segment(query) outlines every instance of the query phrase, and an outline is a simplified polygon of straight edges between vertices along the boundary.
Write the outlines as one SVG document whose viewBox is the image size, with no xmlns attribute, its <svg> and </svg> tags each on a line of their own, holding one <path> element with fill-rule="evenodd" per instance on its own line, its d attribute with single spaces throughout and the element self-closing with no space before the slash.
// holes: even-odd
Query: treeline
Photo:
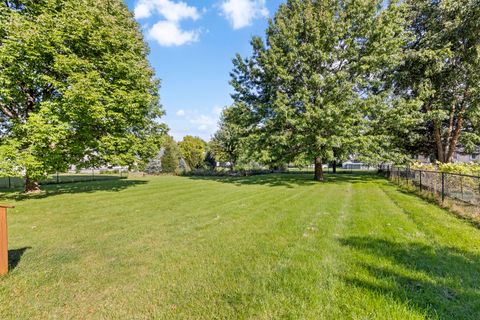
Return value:
<svg viewBox="0 0 480 320">
<path fill-rule="evenodd" d="M 161 144 L 163 146 L 157 156 L 150 160 L 144 170 L 146 173 L 153 174 L 167 173 L 174 174 L 178 174 L 201 169 L 213 170 L 216 166 L 216 161 L 209 143 L 198 137 L 187 135 L 178 144 L 170 135 L 165 135 Z"/>
<path fill-rule="evenodd" d="M 221 143 L 229 139 L 221 140 L 217 133 L 211 140 L 207 142 L 199 137 L 188 135 L 184 137 L 181 141 L 176 142 L 172 136 L 168 135 L 163 136 L 160 150 L 156 156 L 151 158 L 144 168 L 139 169 L 148 174 L 221 174 L 235 171 L 250 172 L 266 172 L 267 169 L 264 164 L 252 161 L 242 156 L 235 157 L 224 148 L 228 147 Z"/>
<path fill-rule="evenodd" d="M 391 162 L 404 163 L 416 155 L 422 155 L 443 163 L 450 162 L 459 145 L 466 152 L 473 151 L 480 143 L 480 0 L 441 1 L 421 0 L 390 1 L 376 0 L 290 0 L 281 6 L 267 28 L 265 37 L 252 37 L 252 54 L 248 57 L 235 56 L 231 79 L 234 104 L 224 110 L 219 129 L 210 143 L 216 148 L 216 159 L 234 164 L 240 161 L 255 161 L 274 167 L 287 163 L 306 164 L 315 163 L 315 179 L 323 180 L 322 164 L 343 160 L 351 156 L 369 163 Z"/>
</svg>

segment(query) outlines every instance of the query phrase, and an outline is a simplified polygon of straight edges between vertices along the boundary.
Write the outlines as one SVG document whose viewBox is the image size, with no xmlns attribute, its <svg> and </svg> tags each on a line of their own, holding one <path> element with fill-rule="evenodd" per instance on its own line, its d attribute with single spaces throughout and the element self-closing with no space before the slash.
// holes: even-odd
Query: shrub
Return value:
<svg viewBox="0 0 480 320">
<path fill-rule="evenodd" d="M 462 174 L 469 175 L 473 175 L 477 176 L 480 175 L 480 164 L 472 162 L 468 163 L 442 163 L 438 162 L 435 164 L 428 164 L 416 163 L 412 165 L 413 170 L 414 169 L 428 171 L 435 171 L 449 173 Z"/>
</svg>

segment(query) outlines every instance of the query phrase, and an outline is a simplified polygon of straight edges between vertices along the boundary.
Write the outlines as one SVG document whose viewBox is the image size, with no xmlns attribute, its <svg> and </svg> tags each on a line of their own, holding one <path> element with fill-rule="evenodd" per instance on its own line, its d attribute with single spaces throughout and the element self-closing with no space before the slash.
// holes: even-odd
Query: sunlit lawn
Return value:
<svg viewBox="0 0 480 320">
<path fill-rule="evenodd" d="M 0 195 L 1 202 L 15 203 L 17 207 L 9 213 L 11 272 L 0 280 L 0 319 L 59 318 L 93 319 L 110 318 L 133 319 L 157 318 L 220 319 L 280 319 L 480 319 L 480 230 L 429 203 L 399 191 L 386 181 L 371 174 L 349 174 L 329 175 L 326 183 L 314 183 L 309 175 L 290 174 L 235 178 L 155 177 L 46 186 L 48 192 L 34 199 L 11 193 Z"/>
</svg>

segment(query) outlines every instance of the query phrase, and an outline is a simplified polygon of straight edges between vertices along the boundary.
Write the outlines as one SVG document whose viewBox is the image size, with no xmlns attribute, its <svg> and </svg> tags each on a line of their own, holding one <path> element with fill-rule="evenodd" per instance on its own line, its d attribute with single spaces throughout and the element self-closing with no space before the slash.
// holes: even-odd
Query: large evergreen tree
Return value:
<svg viewBox="0 0 480 320">
<path fill-rule="evenodd" d="M 315 162 L 315 180 L 323 180 L 322 164 L 373 146 L 376 138 L 371 136 L 372 131 L 369 120 L 375 119 L 377 124 L 396 106 L 384 84 L 389 71 L 401 61 L 401 48 L 406 43 L 402 25 L 401 5 L 393 3 L 384 9 L 381 0 L 290 0 L 281 6 L 266 31 L 266 43 L 259 36 L 252 39 L 253 55 L 245 60 L 237 56 L 231 82 L 235 90 L 233 97 L 244 113 L 236 121 L 247 130 L 247 144 L 255 149 L 260 160 L 273 165 L 305 159 Z"/>
<path fill-rule="evenodd" d="M 154 79 L 154 73 L 147 60 L 148 49 L 143 40 L 140 28 L 122 0 L 7 0 L 0 3 L 0 170 L 5 174 L 23 174 L 27 179 L 26 190 L 31 191 L 38 189 L 38 180 L 47 173 L 68 168 L 72 164 L 88 166 L 107 163 L 121 165 L 138 165 L 158 152 L 159 135 L 164 129 L 156 121 L 162 114 L 158 96 L 159 82 Z"/>
</svg>

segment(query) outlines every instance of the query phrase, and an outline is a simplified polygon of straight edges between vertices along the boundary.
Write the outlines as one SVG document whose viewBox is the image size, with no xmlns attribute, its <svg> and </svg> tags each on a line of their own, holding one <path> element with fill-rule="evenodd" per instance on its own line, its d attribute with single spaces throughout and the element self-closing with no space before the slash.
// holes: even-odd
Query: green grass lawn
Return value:
<svg viewBox="0 0 480 320">
<path fill-rule="evenodd" d="M 383 319 L 480 319 L 480 230 L 445 211 L 412 195 L 403 193 L 388 182 L 371 174 L 329 175 L 326 183 L 314 183 L 309 175 L 291 174 L 233 178 L 158 177 L 45 186 L 48 192 L 33 199 L 11 193 L 0 196 L 2 202 L 15 203 L 17 207 L 9 213 L 9 229 L 12 271 L 0 280 L 0 318 L 5 319 L 92 319 L 111 318 L 136 319 Z"/>
</svg>

